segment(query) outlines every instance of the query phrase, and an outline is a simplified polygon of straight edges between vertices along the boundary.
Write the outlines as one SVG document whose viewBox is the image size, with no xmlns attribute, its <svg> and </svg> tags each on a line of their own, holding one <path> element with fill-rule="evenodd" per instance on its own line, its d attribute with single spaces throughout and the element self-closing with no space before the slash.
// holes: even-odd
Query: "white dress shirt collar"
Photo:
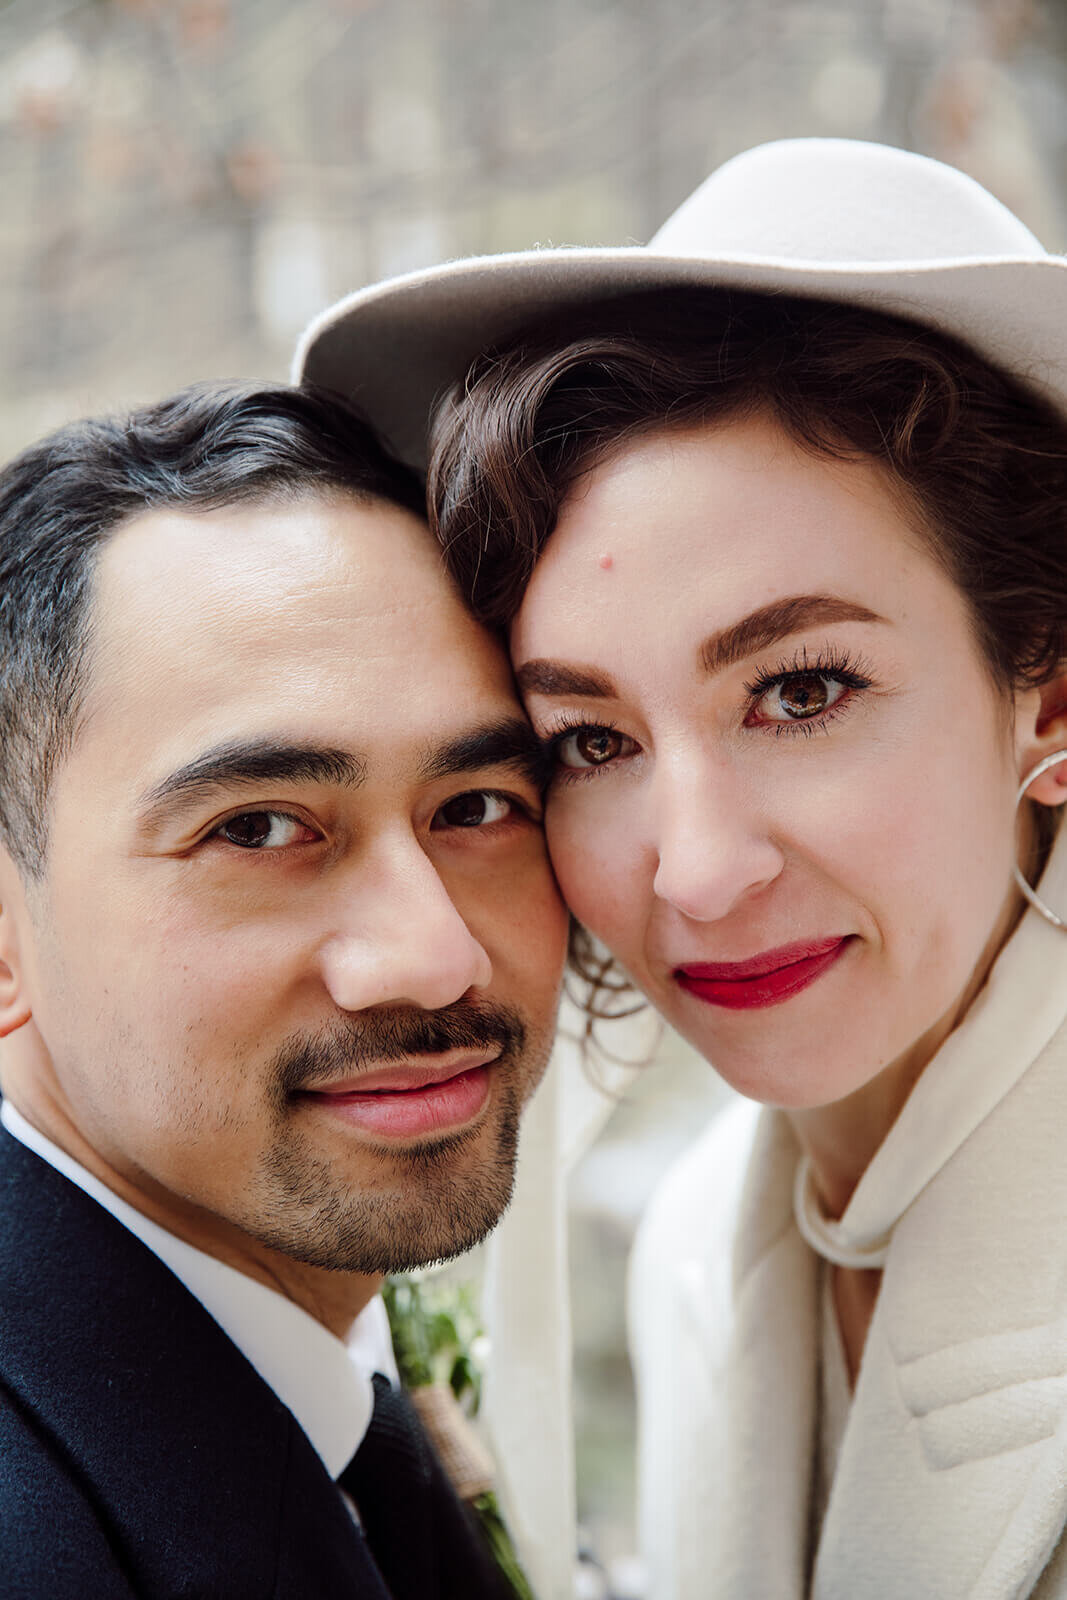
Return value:
<svg viewBox="0 0 1067 1600">
<path fill-rule="evenodd" d="M 376 1295 L 357 1319 L 345 1344 L 303 1309 L 279 1293 L 173 1235 L 128 1204 L 29 1123 L 10 1102 L 3 1101 L 0 1118 L 8 1132 L 88 1194 L 153 1251 L 200 1302 L 297 1419 L 333 1478 L 341 1473 L 364 1438 L 373 1408 L 372 1374 L 379 1370 L 398 1383 L 384 1304 Z"/>
</svg>

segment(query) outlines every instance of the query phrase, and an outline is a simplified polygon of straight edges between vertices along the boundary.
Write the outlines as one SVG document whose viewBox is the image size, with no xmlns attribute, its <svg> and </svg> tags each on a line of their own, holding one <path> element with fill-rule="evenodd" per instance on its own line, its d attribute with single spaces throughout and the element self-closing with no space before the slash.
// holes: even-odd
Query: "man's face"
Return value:
<svg viewBox="0 0 1067 1600">
<path fill-rule="evenodd" d="M 102 1162 L 164 1213 L 246 1236 L 310 1264 L 371 1274 L 463 1250 L 492 1227 L 509 1194 L 519 1112 L 546 1065 L 566 924 L 543 848 L 533 745 L 517 708 L 503 657 L 449 590 L 424 527 L 406 511 L 336 495 L 186 514 L 156 511 L 132 520 L 105 545 L 96 573 L 85 713 L 77 738 L 53 785 L 45 879 L 29 891 L 18 934 L 20 973 L 50 1092 Z"/>
</svg>

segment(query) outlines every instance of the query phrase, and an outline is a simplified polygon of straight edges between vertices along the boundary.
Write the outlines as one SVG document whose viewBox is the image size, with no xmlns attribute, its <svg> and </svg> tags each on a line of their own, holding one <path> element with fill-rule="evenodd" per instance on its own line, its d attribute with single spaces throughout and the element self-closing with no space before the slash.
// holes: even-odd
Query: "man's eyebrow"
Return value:
<svg viewBox="0 0 1067 1600">
<path fill-rule="evenodd" d="M 322 783 L 356 786 L 365 779 L 365 764 L 350 752 L 334 748 L 261 740 L 252 740 L 221 745 L 209 750 L 168 775 L 140 798 L 138 809 L 145 816 L 182 809 L 223 788 L 269 782 Z"/>
<path fill-rule="evenodd" d="M 462 733 L 433 748 L 421 765 L 421 776 L 428 781 L 493 767 L 511 768 L 536 786 L 544 780 L 544 755 L 539 741 L 528 723 L 520 717 L 508 717 Z"/>
<path fill-rule="evenodd" d="M 862 605 L 833 595 L 797 595 L 775 601 L 755 611 L 736 623 L 707 637 L 700 646 L 701 662 L 707 672 L 713 674 L 733 665 L 805 628 L 849 621 L 884 624 L 886 619 Z"/>
<path fill-rule="evenodd" d="M 545 659 L 533 659 L 520 666 L 516 672 L 516 681 L 523 692 L 552 696 L 576 696 L 590 698 L 614 698 L 617 689 L 609 676 L 589 667 L 575 667 Z"/>
</svg>

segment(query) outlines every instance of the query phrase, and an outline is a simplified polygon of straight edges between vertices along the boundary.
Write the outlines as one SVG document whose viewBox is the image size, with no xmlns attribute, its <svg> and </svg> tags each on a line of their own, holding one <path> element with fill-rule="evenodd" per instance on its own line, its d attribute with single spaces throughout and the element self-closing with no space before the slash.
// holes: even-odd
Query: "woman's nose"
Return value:
<svg viewBox="0 0 1067 1600">
<path fill-rule="evenodd" d="M 342 898 L 336 926 L 321 948 L 322 977 L 335 1004 L 352 1012 L 384 1005 L 409 1005 L 432 1011 L 454 1003 L 471 989 L 486 989 L 493 977 L 490 958 L 459 913 L 432 861 L 415 844 L 398 860 L 360 880 Z"/>
<path fill-rule="evenodd" d="M 785 858 L 770 834 L 760 812 L 732 773 L 712 769 L 710 763 L 687 763 L 677 770 L 658 773 L 654 806 L 654 838 L 657 861 L 653 884 L 655 895 L 690 920 L 711 921 L 724 918 L 749 895 L 769 885 L 781 872 Z"/>
</svg>

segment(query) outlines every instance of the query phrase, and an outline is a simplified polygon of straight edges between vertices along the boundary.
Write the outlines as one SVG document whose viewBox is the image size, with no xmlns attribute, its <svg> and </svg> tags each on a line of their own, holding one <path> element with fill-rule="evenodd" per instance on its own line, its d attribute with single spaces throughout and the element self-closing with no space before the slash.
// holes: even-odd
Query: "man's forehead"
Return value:
<svg viewBox="0 0 1067 1600">
<path fill-rule="evenodd" d="M 341 750 L 363 765 L 394 757 L 412 769 L 443 743 L 518 712 L 508 663 L 499 643 L 468 615 L 441 566 L 427 530 L 402 510 L 342 500 L 244 506 L 203 514 L 150 513 L 119 531 L 101 566 L 83 729 L 108 740 L 142 793 L 215 750 L 254 742 Z"/>
<path fill-rule="evenodd" d="M 107 541 L 97 563 L 95 587 L 98 608 L 106 615 L 114 607 L 150 610 L 163 604 L 210 615 L 214 606 L 238 602 L 246 607 L 304 596 L 328 605 L 332 588 L 357 585 L 375 598 L 380 587 L 390 587 L 398 603 L 406 593 L 419 600 L 448 593 L 448 584 L 429 530 L 411 512 L 390 504 L 332 493 L 250 501 L 208 509 L 157 508 L 128 519 Z"/>
<path fill-rule="evenodd" d="M 191 513 L 162 510 L 143 514 L 120 529 L 101 553 L 94 600 L 95 669 L 140 672 L 143 658 L 172 657 L 171 670 L 188 670 L 217 657 L 219 669 L 269 670 L 325 644 L 354 669 L 379 657 L 444 662 L 458 676 L 488 672 L 501 682 L 500 648 L 467 613 L 444 569 L 428 530 L 410 513 L 393 506 L 334 496 L 290 502 L 257 503 Z"/>
</svg>

